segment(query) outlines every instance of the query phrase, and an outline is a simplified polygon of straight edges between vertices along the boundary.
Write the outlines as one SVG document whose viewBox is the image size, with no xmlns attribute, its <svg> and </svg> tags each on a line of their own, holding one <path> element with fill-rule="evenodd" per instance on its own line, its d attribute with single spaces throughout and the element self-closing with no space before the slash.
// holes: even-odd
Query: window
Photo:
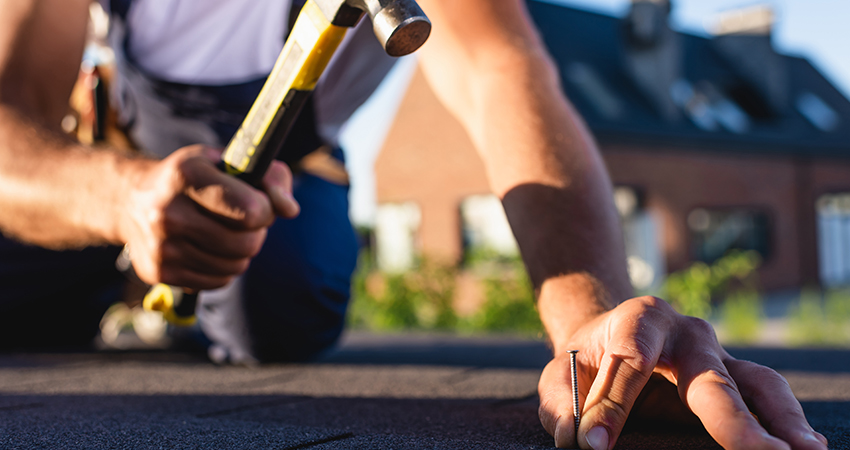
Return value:
<svg viewBox="0 0 850 450">
<path fill-rule="evenodd" d="M 765 260 L 769 255 L 769 222 L 767 214 L 756 210 L 748 209 L 730 209 L 718 210 L 696 209 L 689 214 L 687 221 L 693 237 L 692 246 L 695 260 L 711 263 L 720 258 L 730 250 L 750 250 L 758 252 Z"/>
<path fill-rule="evenodd" d="M 501 256 L 515 256 L 519 255 L 518 246 L 513 235 L 500 200 L 495 195 L 476 195 L 465 198 L 461 204 L 461 216 L 463 229 L 464 251 L 483 251 Z"/>
<path fill-rule="evenodd" d="M 749 114 L 735 102 L 731 100 L 712 84 L 707 82 L 702 82 L 695 86 L 686 80 L 680 79 L 671 86 L 671 96 L 673 100 L 685 113 L 694 124 L 705 131 L 716 131 L 722 128 L 733 133 L 740 134 L 747 132 L 751 126 L 751 122 Z"/>
<path fill-rule="evenodd" d="M 653 293 L 662 285 L 666 272 L 666 263 L 660 241 L 660 222 L 653 213 L 644 208 L 644 197 L 638 189 L 628 186 L 617 186 L 614 192 L 614 201 L 622 221 L 630 279 L 633 286 L 639 293 Z"/>
<path fill-rule="evenodd" d="M 378 267 L 385 272 L 398 273 L 410 270 L 414 266 L 416 254 L 415 236 L 420 224 L 421 217 L 420 208 L 414 203 L 408 202 L 397 204 L 385 204 L 379 205 L 376 215 L 375 232 L 377 259 Z"/>
<path fill-rule="evenodd" d="M 797 98 L 796 105 L 799 112 L 813 125 L 820 130 L 826 132 L 835 131 L 840 124 L 840 118 L 837 112 L 819 97 L 812 93 L 808 92 L 801 95 Z"/>
<path fill-rule="evenodd" d="M 817 216 L 819 269 L 821 283 L 826 287 L 845 286 L 850 284 L 850 192 L 823 196 L 816 202 Z"/>
</svg>

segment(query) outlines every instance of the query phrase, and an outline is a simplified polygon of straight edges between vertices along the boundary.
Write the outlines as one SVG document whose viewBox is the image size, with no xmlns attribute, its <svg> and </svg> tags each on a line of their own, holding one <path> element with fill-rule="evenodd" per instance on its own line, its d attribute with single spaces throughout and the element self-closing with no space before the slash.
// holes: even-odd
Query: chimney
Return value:
<svg viewBox="0 0 850 450">
<path fill-rule="evenodd" d="M 775 52 L 772 45 L 772 32 L 775 16 L 773 9 L 767 5 L 758 5 L 722 13 L 711 30 L 716 36 L 713 43 L 714 47 L 737 75 L 747 82 L 746 89 L 755 94 L 775 113 L 780 113 L 786 110 L 789 104 L 789 90 L 788 73 L 784 57 Z"/>
<path fill-rule="evenodd" d="M 682 63 L 682 52 L 679 34 L 671 29 L 668 22 L 671 9 L 670 0 L 632 0 L 631 10 L 624 20 L 624 37 L 626 68 L 630 76 L 661 116 L 670 121 L 677 120 L 682 114 L 670 95 L 671 88 L 681 77 Z"/>
</svg>

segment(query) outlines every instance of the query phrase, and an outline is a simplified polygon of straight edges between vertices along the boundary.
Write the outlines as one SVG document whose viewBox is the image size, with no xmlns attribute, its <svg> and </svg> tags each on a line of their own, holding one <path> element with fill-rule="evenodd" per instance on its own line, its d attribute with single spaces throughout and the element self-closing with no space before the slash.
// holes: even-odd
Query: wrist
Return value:
<svg viewBox="0 0 850 450">
<path fill-rule="evenodd" d="M 616 306 L 600 282 L 592 276 L 586 273 L 575 273 L 547 279 L 541 286 L 538 298 L 538 310 L 556 355 L 565 352 L 575 332 L 587 323 Z"/>
<path fill-rule="evenodd" d="M 138 197 L 143 190 L 145 182 L 157 161 L 136 157 L 130 157 L 113 153 L 112 172 L 117 176 L 114 185 L 118 187 L 112 193 L 111 197 L 108 201 L 110 211 L 109 216 L 110 220 L 105 221 L 104 234 L 111 243 L 122 245 L 128 243 L 133 227 L 135 206 L 138 202 Z"/>
</svg>

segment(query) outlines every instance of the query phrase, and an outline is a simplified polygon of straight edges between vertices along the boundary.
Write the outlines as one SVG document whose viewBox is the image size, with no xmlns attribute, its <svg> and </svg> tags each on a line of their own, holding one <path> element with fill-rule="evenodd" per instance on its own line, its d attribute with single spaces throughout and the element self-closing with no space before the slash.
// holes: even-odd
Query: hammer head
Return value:
<svg viewBox="0 0 850 450">
<path fill-rule="evenodd" d="M 415 0 L 315 0 L 321 11 L 332 24 L 339 26 L 354 27 L 364 13 L 368 14 L 372 22 L 375 34 L 389 55 L 394 56 L 402 56 L 412 53 L 424 44 L 430 34 L 431 24 L 429 20 Z"/>
</svg>

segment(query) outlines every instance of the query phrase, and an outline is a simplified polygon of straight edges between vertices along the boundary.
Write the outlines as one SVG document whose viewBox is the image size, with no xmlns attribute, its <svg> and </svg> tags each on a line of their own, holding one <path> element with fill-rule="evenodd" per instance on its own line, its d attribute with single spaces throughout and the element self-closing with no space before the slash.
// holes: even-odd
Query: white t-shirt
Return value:
<svg viewBox="0 0 850 450">
<path fill-rule="evenodd" d="M 132 0 L 126 19 L 127 49 L 133 62 L 145 72 L 162 80 L 184 84 L 225 85 L 242 83 L 269 75 L 285 41 L 292 0 Z M 367 17 L 354 30 L 350 30 L 315 90 L 314 99 L 319 134 L 327 143 L 336 144 L 341 127 L 353 113 L 374 91 L 395 63 L 395 59 L 387 55 L 374 35 Z M 100 0 L 108 10 L 110 0 Z"/>
</svg>

